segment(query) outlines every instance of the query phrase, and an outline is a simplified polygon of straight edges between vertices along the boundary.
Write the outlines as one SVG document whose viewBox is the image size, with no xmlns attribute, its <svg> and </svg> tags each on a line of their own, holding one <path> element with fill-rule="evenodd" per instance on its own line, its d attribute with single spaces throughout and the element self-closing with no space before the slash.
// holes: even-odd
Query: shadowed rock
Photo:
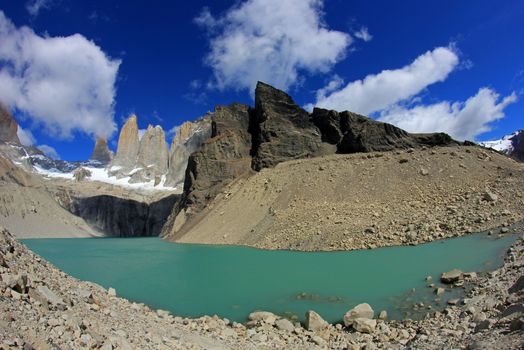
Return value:
<svg viewBox="0 0 524 350">
<path fill-rule="evenodd" d="M 17 134 L 18 130 L 18 125 L 7 108 L 2 104 L 0 102 L 0 142 L 12 142 L 20 144 L 20 141 Z"/>
<path fill-rule="evenodd" d="M 347 111 L 341 112 L 330 110 L 315 108 L 311 116 L 313 123 L 320 129 L 323 141 L 337 146 L 337 153 L 349 153 L 383 151 L 389 151 L 397 149 L 415 148 L 425 146 L 434 146 L 459 145 L 448 135 L 443 133 L 423 134 L 411 134 L 391 124 L 379 122 L 361 115 Z"/>
<path fill-rule="evenodd" d="M 112 160 L 114 155 L 112 151 L 110 151 L 107 143 L 107 139 L 101 137 L 97 137 L 94 149 L 89 159 L 97 161 L 103 164 L 107 164 Z"/>
<path fill-rule="evenodd" d="M 284 92 L 258 81 L 255 92 L 255 106 L 254 119 L 251 130 L 254 135 L 253 152 L 253 169 L 258 170 L 276 165 L 281 162 L 293 159 L 312 157 L 323 154 L 320 131 L 310 120 L 309 114 L 304 110 L 295 104 L 291 97 Z"/>
</svg>

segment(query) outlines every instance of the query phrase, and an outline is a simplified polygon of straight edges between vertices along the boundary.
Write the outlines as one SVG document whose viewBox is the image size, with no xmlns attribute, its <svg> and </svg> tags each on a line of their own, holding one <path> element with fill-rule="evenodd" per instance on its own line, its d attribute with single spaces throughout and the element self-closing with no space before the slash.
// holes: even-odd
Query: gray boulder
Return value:
<svg viewBox="0 0 524 350">
<path fill-rule="evenodd" d="M 351 326 L 353 323 L 355 319 L 359 318 L 372 319 L 374 316 L 374 312 L 370 305 L 366 303 L 361 303 L 363 304 L 359 304 L 350 310 L 344 315 L 343 319 L 345 326 Z"/>
<path fill-rule="evenodd" d="M 311 310 L 306 312 L 306 315 L 305 326 L 307 330 L 315 332 L 322 330 L 328 327 L 329 323 L 322 318 L 319 314 L 314 311 Z"/>
</svg>

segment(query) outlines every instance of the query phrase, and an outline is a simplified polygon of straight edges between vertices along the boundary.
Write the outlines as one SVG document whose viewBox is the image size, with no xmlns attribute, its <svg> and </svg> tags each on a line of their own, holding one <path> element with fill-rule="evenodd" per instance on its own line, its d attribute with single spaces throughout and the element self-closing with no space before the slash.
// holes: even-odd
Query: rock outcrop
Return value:
<svg viewBox="0 0 524 350">
<path fill-rule="evenodd" d="M 112 151 L 110 151 L 106 138 L 98 137 L 97 137 L 94 149 L 89 159 L 92 160 L 99 162 L 102 164 L 107 164 L 112 160 L 114 155 Z"/>
<path fill-rule="evenodd" d="M 297 105 L 289 95 L 264 83 L 259 82 L 256 87 L 254 116 L 252 124 L 252 131 L 254 135 L 253 150 L 253 169 L 258 170 L 263 168 L 270 167 L 287 160 L 311 157 L 321 155 L 323 148 L 320 131 L 311 121 L 308 113 Z"/>
<path fill-rule="evenodd" d="M 136 115 L 131 115 L 122 128 L 119 138 L 116 154 L 111 164 L 113 167 L 120 167 L 123 169 L 132 169 L 135 165 L 138 154 L 139 147 L 139 143 L 137 119 Z"/>
<path fill-rule="evenodd" d="M 166 174 L 168 169 L 169 153 L 163 129 L 159 126 L 155 126 L 149 125 L 146 131 L 140 140 L 136 162 L 133 167 L 133 170 L 130 181 L 131 183 L 144 182 L 155 180 L 155 184 L 159 183 L 162 176 Z"/>
<path fill-rule="evenodd" d="M 448 135 L 443 133 L 423 134 L 411 134 L 401 129 L 390 124 L 379 122 L 361 115 L 347 111 L 341 112 L 330 110 L 315 108 L 311 116 L 313 123 L 319 128 L 322 135 L 322 141 L 335 145 L 338 153 L 344 154 L 361 152 L 388 151 L 399 149 L 416 148 L 424 146 L 440 146 L 459 145 Z"/>
<path fill-rule="evenodd" d="M 211 137 L 211 117 L 208 115 L 194 122 L 186 122 L 176 129 L 176 133 L 172 141 L 169 162 L 169 169 L 166 177 L 166 186 L 177 187 L 183 187 L 188 159 L 190 155 L 198 149 L 202 144 L 206 140 Z"/>
<path fill-rule="evenodd" d="M 17 134 L 18 129 L 18 125 L 12 116 L 9 110 L 0 102 L 0 142 L 11 142 L 15 143 L 20 144 L 20 141 Z"/>
<path fill-rule="evenodd" d="M 187 199 L 188 204 L 194 205 L 200 210 L 209 198 L 213 198 L 225 184 L 251 171 L 251 136 L 248 131 L 249 125 L 249 107 L 241 104 L 234 104 L 226 107 L 218 106 L 212 116 L 212 131 L 211 138 L 204 142 L 198 151 L 194 152 L 189 158 L 186 173 L 186 178 L 183 190 L 188 194 Z"/>
<path fill-rule="evenodd" d="M 183 234 L 182 226 L 191 227 L 188 221 L 194 214 L 200 212 L 223 188 L 227 184 L 251 172 L 273 167 L 278 164 L 287 161 L 337 153 L 349 153 L 383 151 L 398 149 L 420 148 L 424 146 L 447 146 L 460 144 L 445 134 L 411 134 L 392 125 L 375 121 L 369 118 L 350 112 L 339 112 L 315 109 L 311 115 L 298 106 L 289 95 L 264 83 L 258 82 L 255 92 L 255 107 L 251 109 L 248 105 L 235 104 L 225 107 L 217 107 L 211 115 L 212 127 L 211 137 L 203 143 L 199 149 L 189 156 L 185 177 L 184 194 L 180 203 L 175 208 L 163 231 L 163 235 Z"/>
</svg>

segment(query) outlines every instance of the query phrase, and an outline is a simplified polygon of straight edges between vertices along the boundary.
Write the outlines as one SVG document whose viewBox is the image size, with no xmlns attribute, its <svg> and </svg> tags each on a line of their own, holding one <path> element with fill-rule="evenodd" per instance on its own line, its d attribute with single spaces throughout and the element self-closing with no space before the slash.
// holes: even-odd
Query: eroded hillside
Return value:
<svg viewBox="0 0 524 350">
<path fill-rule="evenodd" d="M 484 230 L 499 226 L 507 226 L 524 218 L 524 165 L 498 153 L 473 146 L 461 146 L 346 155 L 334 155 L 302 160 L 284 162 L 271 169 L 264 169 L 250 178 L 237 180 L 225 188 L 194 221 L 193 225 L 171 238 L 179 242 L 237 244 L 274 249 L 321 250 L 355 249 L 404 244 L 412 244 Z"/>
</svg>

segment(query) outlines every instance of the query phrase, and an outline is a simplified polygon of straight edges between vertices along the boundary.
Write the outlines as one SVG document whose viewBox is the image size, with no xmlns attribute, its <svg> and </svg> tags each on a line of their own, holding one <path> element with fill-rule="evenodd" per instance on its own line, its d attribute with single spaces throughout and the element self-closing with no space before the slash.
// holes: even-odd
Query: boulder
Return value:
<svg viewBox="0 0 524 350">
<path fill-rule="evenodd" d="M 441 274 L 441 282 L 449 284 L 454 283 L 460 281 L 464 279 L 464 276 L 462 271 L 457 269 L 452 270 Z"/>
<path fill-rule="evenodd" d="M 97 137 L 93 151 L 89 159 L 92 160 L 99 162 L 104 165 L 109 163 L 113 158 L 114 154 L 110 150 L 108 146 L 107 139 L 102 137 Z"/>
<path fill-rule="evenodd" d="M 282 330 L 290 332 L 294 330 L 295 328 L 291 321 L 287 320 L 289 319 L 281 318 L 283 319 L 280 319 L 275 322 L 275 326 L 280 330 Z"/>
<path fill-rule="evenodd" d="M 524 289 L 524 275 L 522 276 L 520 276 L 516 282 L 508 289 L 508 292 L 512 294 L 520 291 Z"/>
<path fill-rule="evenodd" d="M 258 323 L 264 323 L 272 325 L 274 325 L 278 317 L 274 314 L 270 312 L 262 311 L 257 311 L 249 314 L 248 319 L 253 322 Z"/>
<path fill-rule="evenodd" d="M 87 178 L 91 177 L 92 173 L 91 171 L 83 167 L 79 167 L 74 171 L 73 176 L 77 182 L 79 182 L 84 180 Z"/>
<path fill-rule="evenodd" d="M 20 141 L 17 134 L 18 130 L 18 125 L 10 112 L 7 107 L 0 103 L 0 142 L 11 142 L 15 143 L 20 144 Z"/>
<path fill-rule="evenodd" d="M 328 327 L 329 323 L 322 318 L 319 314 L 314 311 L 311 310 L 306 312 L 305 317 L 306 315 L 305 325 L 306 329 L 310 331 L 316 332 L 324 329 Z"/>
<path fill-rule="evenodd" d="M 29 297 L 39 302 L 43 305 L 50 306 L 66 306 L 63 300 L 46 286 L 39 286 L 33 289 L 29 289 Z"/>
<path fill-rule="evenodd" d="M 352 326 L 357 332 L 364 333 L 372 334 L 375 331 L 377 322 L 376 320 L 368 318 L 356 318 L 352 320 Z"/>
<path fill-rule="evenodd" d="M 345 314 L 343 318 L 345 326 L 351 326 L 356 318 L 363 318 L 372 319 L 374 316 L 374 312 L 370 305 L 366 303 L 361 303 L 363 304 L 359 304 L 350 310 Z"/>
<path fill-rule="evenodd" d="M 272 167 L 281 162 L 289 160 L 317 156 L 323 153 L 323 148 L 320 131 L 311 121 L 308 113 L 297 105 L 288 94 L 262 82 L 258 82 L 255 91 L 255 107 L 251 131 L 253 135 L 253 169 L 258 170 L 263 168 Z"/>
</svg>

